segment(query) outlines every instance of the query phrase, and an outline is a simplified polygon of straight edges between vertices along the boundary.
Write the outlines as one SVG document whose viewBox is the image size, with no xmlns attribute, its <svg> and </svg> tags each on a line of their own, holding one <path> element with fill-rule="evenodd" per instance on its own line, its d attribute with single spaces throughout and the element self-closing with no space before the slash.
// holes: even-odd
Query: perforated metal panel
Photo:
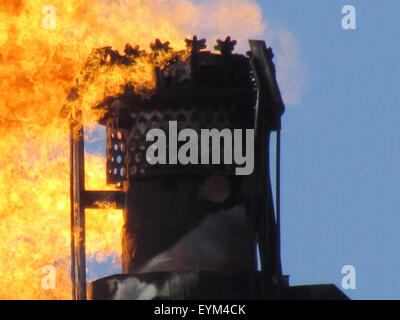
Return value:
<svg viewBox="0 0 400 320">
<path fill-rule="evenodd" d="M 115 128 L 114 121 L 110 120 L 107 126 L 106 134 L 107 144 L 107 184 L 117 184 L 128 178 L 128 172 L 129 154 L 127 151 L 127 135 L 128 131 L 124 129 L 120 128 Z"/>
<path fill-rule="evenodd" d="M 193 175 L 219 172 L 230 175 L 234 174 L 235 164 L 201 164 L 200 134 L 202 129 L 214 129 L 221 130 L 226 128 L 233 129 L 241 129 L 250 128 L 252 124 L 247 107 L 220 104 L 218 105 L 206 105 L 178 107 L 164 106 L 140 109 L 127 107 L 123 110 L 118 112 L 115 117 L 110 119 L 107 123 L 107 161 L 108 183 L 117 184 L 127 179 L 150 177 L 172 174 L 179 175 L 184 174 Z M 146 157 L 147 149 L 155 142 L 146 140 L 147 133 L 154 128 L 161 129 L 165 132 L 168 143 L 169 139 L 169 121 L 177 121 L 177 131 L 187 128 L 195 130 L 198 137 L 199 155 L 198 164 L 183 165 L 179 164 L 159 164 L 151 165 Z M 220 162 L 223 162 L 223 146 L 221 146 Z M 116 123 L 124 123 L 125 128 L 119 128 Z M 178 150 L 185 142 L 178 142 Z M 167 157 L 169 147 L 167 143 Z"/>
</svg>

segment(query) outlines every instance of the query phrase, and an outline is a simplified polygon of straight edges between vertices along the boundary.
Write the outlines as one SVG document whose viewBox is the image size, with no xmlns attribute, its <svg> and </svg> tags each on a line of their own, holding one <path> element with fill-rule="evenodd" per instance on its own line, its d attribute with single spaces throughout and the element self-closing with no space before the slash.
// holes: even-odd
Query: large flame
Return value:
<svg viewBox="0 0 400 320">
<path fill-rule="evenodd" d="M 78 87 L 82 94 L 79 103 L 85 114 L 85 122 L 90 125 L 97 116 L 90 109 L 104 97 L 105 83 L 110 93 L 116 93 L 127 80 L 149 89 L 154 85 L 150 64 L 144 58 L 134 70 L 113 70 L 112 76 L 100 68 L 90 69 L 97 72 L 93 81 L 84 77 L 87 59 L 95 48 L 109 46 L 122 51 L 127 42 L 146 48 L 157 38 L 169 42 L 173 49 L 184 49 L 184 39 L 197 32 L 202 36 L 226 36 L 228 32 L 239 40 L 262 33 L 263 27 L 259 8 L 253 1 L 239 0 L 198 1 L 134 0 L 130 1 L 38 0 L 9 0 L 0 2 L 0 239 L 0 299 L 71 299 L 69 270 L 70 248 L 70 231 L 68 114 L 73 108 L 62 109 L 72 87 Z M 89 258 L 109 255 L 113 253 L 120 254 L 121 245 L 119 236 L 122 224 L 121 212 L 111 209 L 87 211 L 87 251 Z M 89 155 L 86 160 L 86 170 L 87 188 L 93 190 L 106 189 L 104 160 L 101 156 Z M 41 271 L 47 264 L 56 267 L 56 289 L 46 289 L 41 285 L 46 274 Z"/>
</svg>

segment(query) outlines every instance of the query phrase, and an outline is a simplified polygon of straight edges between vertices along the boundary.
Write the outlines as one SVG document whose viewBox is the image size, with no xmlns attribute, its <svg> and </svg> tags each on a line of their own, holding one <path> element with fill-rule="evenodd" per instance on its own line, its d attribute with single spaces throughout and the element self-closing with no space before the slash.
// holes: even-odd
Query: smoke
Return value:
<svg viewBox="0 0 400 320">
<path fill-rule="evenodd" d="M 238 42 L 235 52 L 244 53 L 249 50 L 248 39 L 259 39 L 266 40 L 268 46 L 273 48 L 275 55 L 274 61 L 276 65 L 278 81 L 286 106 L 294 106 L 299 104 L 307 87 L 307 80 L 305 63 L 301 56 L 301 51 L 294 34 L 285 28 L 274 28 L 268 23 L 263 16 L 261 7 L 257 1 L 251 0 L 224 0 L 180 1 L 157 0 L 148 2 L 156 8 L 154 14 L 158 15 L 158 10 L 162 10 L 163 16 L 169 21 L 173 21 L 177 29 L 189 36 L 195 34 L 208 39 L 208 49 L 213 51 L 215 40 L 229 35 Z"/>
<path fill-rule="evenodd" d="M 307 88 L 307 82 L 306 63 L 302 57 L 300 48 L 293 33 L 285 29 L 270 30 L 266 38 L 270 40 L 269 42 L 273 49 L 275 56 L 275 61 L 277 72 L 277 80 L 286 106 L 295 106 L 299 104 Z"/>
<path fill-rule="evenodd" d="M 230 35 L 238 41 L 238 49 L 243 52 L 248 49 L 247 39 L 261 37 L 266 29 L 266 25 L 262 18 L 262 10 L 255 0 L 185 0 L 175 1 L 167 0 L 126 0 L 112 2 L 117 3 L 121 10 L 117 18 L 120 24 L 113 24 L 117 29 L 121 24 L 129 28 L 135 29 L 131 41 L 147 46 L 143 41 L 152 40 L 156 37 L 164 41 L 169 41 L 177 49 L 184 46 L 184 38 L 195 35 L 206 38 L 208 42 L 208 50 L 213 50 L 217 39 Z M 106 8 L 111 6 L 115 12 L 115 4 L 111 5 L 108 0 Z M 115 30 L 114 35 L 121 34 L 119 30 Z M 151 26 L 148 25 L 151 20 Z"/>
<path fill-rule="evenodd" d="M 190 38 L 194 35 L 207 39 L 208 50 L 213 50 L 217 39 L 223 39 L 229 35 L 238 42 L 235 52 L 244 53 L 249 50 L 248 39 L 261 39 L 267 41 L 267 45 L 274 49 L 278 81 L 286 106 L 293 106 L 299 104 L 306 89 L 306 70 L 297 41 L 293 33 L 286 29 L 272 27 L 263 16 L 260 1 L 252 0 L 182 0 L 178 1 L 164 0 L 126 0 L 122 1 L 107 1 L 102 4 L 108 4 L 98 11 L 103 14 L 106 21 L 114 21 L 104 30 L 112 31 L 114 46 L 122 46 L 128 41 L 134 42 L 146 47 L 150 41 L 157 37 L 164 41 L 170 41 L 174 49 L 184 48 L 184 38 Z M 122 26 L 130 30 L 131 39 L 126 39 L 125 33 L 118 29 Z M 119 8 L 117 16 L 115 8 L 117 2 Z M 109 15 L 109 9 L 105 8 L 112 8 L 113 14 Z M 150 27 L 148 21 L 152 22 Z"/>
<path fill-rule="evenodd" d="M 236 52 L 244 53 L 249 49 L 247 39 L 264 39 L 275 51 L 278 78 L 286 104 L 291 105 L 299 102 L 304 91 L 304 70 L 295 36 L 286 29 L 273 29 L 263 17 L 260 0 L 165 0 L 101 0 L 96 2 L 76 0 L 53 0 L 49 2 L 44 0 L 13 0 L 0 2 L 0 28 L 6 32 L 0 33 L 0 64 L 5 63 L 5 72 L 10 70 L 15 76 L 15 88 L 21 91 L 17 97 L 0 97 L 0 106 L 2 100 L 14 105 L 19 101 L 21 105 L 20 111 L 27 112 L 26 117 L 32 118 L 36 116 L 25 106 L 29 104 L 23 97 L 35 95 L 37 105 L 41 107 L 45 101 L 52 105 L 61 104 L 78 72 L 92 48 L 111 46 L 122 51 L 126 43 L 137 44 L 144 48 L 148 48 L 150 43 L 159 38 L 163 41 L 169 41 L 174 49 L 181 49 L 185 47 L 184 39 L 196 35 L 207 39 L 208 50 L 213 50 L 217 38 L 223 39 L 229 35 L 238 42 Z M 44 18 L 43 7 L 50 4 L 55 8 L 55 29 L 44 30 L 41 23 Z"/>
</svg>

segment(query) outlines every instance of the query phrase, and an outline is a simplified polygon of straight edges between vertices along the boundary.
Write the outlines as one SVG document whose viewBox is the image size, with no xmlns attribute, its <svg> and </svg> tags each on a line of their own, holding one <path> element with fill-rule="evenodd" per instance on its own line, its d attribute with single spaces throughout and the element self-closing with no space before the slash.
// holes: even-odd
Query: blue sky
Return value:
<svg viewBox="0 0 400 320">
<path fill-rule="evenodd" d="M 333 283 L 341 288 L 342 266 L 350 264 L 356 268 L 356 289 L 344 292 L 353 299 L 400 299 L 400 261 L 398 246 L 400 242 L 400 199 L 398 195 L 400 175 L 400 141 L 398 132 L 400 115 L 397 77 L 400 73 L 400 30 L 399 26 L 400 2 L 393 0 L 382 1 L 372 0 L 327 1 L 313 0 L 258 0 L 267 24 L 267 33 L 282 30 L 290 34 L 297 47 L 296 61 L 300 67 L 293 72 L 286 72 L 286 79 L 295 87 L 299 84 L 304 89 L 288 107 L 283 118 L 282 145 L 282 249 L 284 273 L 290 275 L 291 285 L 326 283 Z M 355 5 L 357 16 L 357 30 L 345 30 L 341 28 L 342 7 L 348 4 Z M 277 69 L 280 74 L 284 66 L 277 64 Z"/>
<path fill-rule="evenodd" d="M 368 0 L 359 1 L 281 0 L 258 0 L 269 28 L 283 28 L 291 33 L 296 41 L 307 82 L 306 89 L 296 105 L 288 106 L 283 118 L 282 149 L 282 246 L 284 272 L 291 275 L 291 284 L 335 283 L 340 288 L 342 279 L 341 268 L 348 263 L 356 267 L 356 289 L 344 292 L 353 299 L 400 299 L 400 262 L 398 246 L 400 242 L 400 199 L 399 195 L 400 160 L 398 76 L 400 72 L 399 43 L 400 2 Z M 341 8 L 347 4 L 355 5 L 357 15 L 357 30 L 344 30 L 341 26 Z"/>
</svg>

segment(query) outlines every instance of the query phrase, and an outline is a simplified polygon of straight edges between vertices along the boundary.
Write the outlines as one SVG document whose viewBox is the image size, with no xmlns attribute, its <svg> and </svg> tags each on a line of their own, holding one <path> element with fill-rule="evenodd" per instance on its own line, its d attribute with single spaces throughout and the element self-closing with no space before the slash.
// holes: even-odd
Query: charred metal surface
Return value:
<svg viewBox="0 0 400 320">
<path fill-rule="evenodd" d="M 258 227 L 254 230 L 257 235 L 260 252 L 261 269 L 272 276 L 264 278 L 266 282 L 265 287 L 272 285 L 272 282 L 280 283 L 282 280 L 282 271 L 280 251 L 280 243 L 279 222 L 280 220 L 279 211 L 275 217 L 274 203 L 271 185 L 270 168 L 270 152 L 269 150 L 271 131 L 281 131 L 281 117 L 285 109 L 276 80 L 275 67 L 272 61 L 273 55 L 272 50 L 266 47 L 264 41 L 258 41 L 250 40 L 250 46 L 251 50 L 248 54 L 258 89 L 258 98 L 256 106 L 254 127 L 255 129 L 255 150 L 257 150 L 259 156 L 255 158 L 255 162 L 252 186 L 254 191 L 249 209 L 253 220 L 252 225 Z M 279 168 L 279 149 L 278 150 L 276 167 Z M 279 187 L 277 190 L 276 199 L 279 199 Z M 279 182 L 279 172 L 276 172 L 277 180 Z M 277 148 L 281 142 L 277 139 Z M 277 201 L 277 207 L 279 210 L 279 202 Z M 280 137 L 279 132 L 276 136 Z"/>
<path fill-rule="evenodd" d="M 113 102 L 112 106 L 119 106 L 116 117 L 107 121 L 107 157 L 108 183 L 115 184 L 131 179 L 137 179 L 167 175 L 196 175 L 214 172 L 223 174 L 234 175 L 235 165 L 181 165 L 177 164 L 171 165 L 150 165 L 146 156 L 147 149 L 154 142 L 146 141 L 146 133 L 153 128 L 158 128 L 166 132 L 167 140 L 169 139 L 168 131 L 169 121 L 177 121 L 177 131 L 187 128 L 195 129 L 199 138 L 201 129 L 216 129 L 220 130 L 227 128 L 245 129 L 252 127 L 251 104 L 244 108 L 244 102 L 240 105 L 243 95 L 235 94 L 239 98 L 230 104 L 221 99 L 218 104 L 216 99 L 208 103 L 192 103 L 186 100 L 188 104 L 184 104 L 176 99 L 175 103 L 168 103 L 168 98 L 163 99 L 164 103 L 155 101 L 153 105 L 131 105 L 128 99 L 119 99 Z M 178 142 L 178 148 L 185 142 Z M 116 127 L 117 121 L 121 126 Z M 199 154 L 199 163 L 202 161 Z M 221 148 L 221 155 L 224 149 Z"/>
<path fill-rule="evenodd" d="M 134 275 L 116 275 L 93 281 L 90 285 L 88 292 L 90 299 L 97 300 L 218 300 L 230 300 L 271 299 L 271 296 L 263 296 L 261 286 L 263 275 L 260 271 L 246 274 L 229 273 L 217 272 L 213 273 L 207 272 L 171 272 L 169 273 L 157 273 Z M 288 287 L 286 278 L 286 283 L 279 291 L 278 299 L 283 300 L 349 300 L 349 298 L 344 294 L 334 285 L 329 284 Z"/>
<path fill-rule="evenodd" d="M 217 44 L 214 48 L 216 49 L 214 50 L 220 51 L 222 55 L 230 55 L 232 54 L 237 43 L 237 41 L 233 40 L 232 42 L 231 37 L 228 36 L 225 40 L 226 41 L 223 41 L 219 39 L 217 40 Z"/>
<path fill-rule="evenodd" d="M 131 182 L 127 195 L 127 206 L 124 213 L 125 224 L 123 234 L 123 273 L 158 271 L 191 270 L 217 270 L 224 268 L 231 270 L 249 270 L 255 267 L 252 263 L 254 252 L 246 250 L 252 241 L 244 208 L 245 199 L 240 192 L 242 182 L 234 176 L 230 182 L 234 191 L 226 201 L 216 204 L 198 196 L 199 192 L 207 176 L 187 177 L 170 177 L 166 176 L 155 179 L 140 180 Z M 209 246 L 215 246 L 214 250 L 210 250 Z"/>
<path fill-rule="evenodd" d="M 263 287 L 275 287 L 272 277 L 283 277 L 275 268 L 267 267 L 276 263 L 275 238 L 276 223 L 273 218 L 274 213 L 269 174 L 269 132 L 279 127 L 275 118 L 283 113 L 283 109 L 277 114 L 271 102 L 271 92 L 267 90 L 270 72 L 274 77 L 274 71 L 262 69 L 273 67 L 271 55 L 267 56 L 255 43 L 252 58 L 232 53 L 237 42 L 228 37 L 224 41 L 218 40 L 215 48 L 220 54 L 205 51 L 206 41 L 195 37 L 185 40 L 191 55 L 177 55 L 162 68 L 156 66 L 155 71 L 157 87 L 150 97 L 144 98 L 131 87 L 122 95 L 108 98 L 98 107 L 107 110 L 104 118 L 99 121 L 107 127 L 107 181 L 111 184 L 124 185 L 126 192 L 124 216 L 125 223 L 123 233 L 123 272 L 128 273 L 145 273 L 149 271 L 200 270 L 220 270 L 224 268 L 231 271 L 254 272 L 256 264 L 256 240 L 264 252 L 263 260 L 264 276 Z M 194 129 L 198 134 L 201 129 L 258 129 L 259 137 L 255 152 L 258 156 L 256 163 L 258 169 L 249 177 L 236 177 L 231 165 L 149 165 L 146 153 L 149 144 L 146 140 L 146 134 L 150 129 L 158 128 L 168 133 L 169 121 L 177 121 L 177 131 L 186 128 Z M 201 253 L 189 258 L 187 245 L 199 234 L 210 236 L 206 226 L 222 223 L 226 226 L 220 230 L 220 238 L 213 236 L 212 245 L 230 244 L 225 260 L 213 255 Z M 207 178 L 214 175 L 224 176 L 232 191 L 229 197 L 223 203 L 215 204 L 199 196 Z M 98 52 L 114 63 L 134 63 L 134 57 L 140 54 L 139 49 L 127 45 L 124 57 L 106 47 Z M 162 51 L 171 52 L 169 44 L 157 40 L 151 47 L 154 56 Z M 86 193 L 85 205 L 93 205 L 98 198 Z M 251 191 L 251 180 L 258 189 Z M 247 294 L 254 295 L 254 290 L 246 289 Z M 173 260 L 167 263 L 159 262 L 164 259 Z M 239 220 L 240 228 L 233 232 Z M 269 294 L 276 291 L 268 289 Z M 236 249 L 238 258 L 233 253 Z"/>
<path fill-rule="evenodd" d="M 250 58 L 250 62 L 254 72 L 254 75 L 257 81 L 259 90 L 258 105 L 257 116 L 261 117 L 259 125 L 261 126 L 261 130 L 276 131 L 281 130 L 281 117 L 285 111 L 285 107 L 281 95 L 277 82 L 275 66 L 272 60 L 274 56 L 271 48 L 267 48 L 264 41 L 251 40 L 249 41 L 251 50 L 248 54 Z"/>
<path fill-rule="evenodd" d="M 185 40 L 187 48 L 193 53 L 198 53 L 202 50 L 207 48 L 206 41 L 206 39 L 204 39 L 198 40 L 197 36 L 194 36 L 193 39 L 187 39 Z"/>
<path fill-rule="evenodd" d="M 199 164 L 193 165 L 167 164 L 149 165 L 146 152 L 151 142 L 146 142 L 146 134 L 150 129 L 157 128 L 166 132 L 168 142 L 169 121 L 177 121 L 177 131 L 187 128 L 194 129 L 199 138 L 201 129 L 254 129 L 256 97 L 256 85 L 248 57 L 232 53 L 236 42 L 227 37 L 225 41 L 219 40 L 217 46 L 221 54 L 204 51 L 206 40 L 194 38 L 185 42 L 192 54 L 184 60 L 178 56 L 170 61 L 163 69 L 156 67 L 157 88 L 150 98 L 143 98 L 134 91 L 108 99 L 101 105 L 107 112 L 101 122 L 107 126 L 107 182 L 114 184 L 127 184 L 126 205 L 124 212 L 123 249 L 123 272 L 128 273 L 155 270 L 201 269 L 216 270 L 224 267 L 230 270 L 253 270 L 255 266 L 255 243 L 249 232 L 249 219 L 245 211 L 249 196 L 244 191 L 247 178 L 234 176 L 235 165 Z M 221 216 L 221 222 L 235 230 L 235 221 L 242 221 L 234 236 L 233 231 L 226 230 L 218 236 L 212 236 L 214 246 L 226 245 L 230 253 L 207 254 L 201 257 L 200 250 L 196 257 L 188 258 L 188 252 L 177 258 L 199 231 L 204 236 L 210 237 L 209 231 L 210 215 Z M 198 195 L 207 177 L 214 175 L 226 176 L 233 191 L 229 198 L 221 204 L 213 204 Z M 169 44 L 157 41 L 151 47 L 154 53 L 161 51 L 170 51 Z M 179 141 L 177 148 L 185 143 Z M 160 259 L 172 260 L 164 263 Z M 168 258 L 159 257 L 167 254 Z"/>
<path fill-rule="evenodd" d="M 163 69 L 156 68 L 157 88 L 150 98 L 143 98 L 133 90 L 122 95 L 106 99 L 99 107 L 108 111 L 100 122 L 107 127 L 107 182 L 111 184 L 119 184 L 127 180 L 170 174 L 186 175 L 191 174 L 197 175 L 206 173 L 213 170 L 232 175 L 232 166 L 186 166 L 172 165 L 152 166 L 148 164 L 145 157 L 147 148 L 151 143 L 146 142 L 146 133 L 153 128 L 159 128 L 168 131 L 168 121 L 178 121 L 178 130 L 185 128 L 191 128 L 196 130 L 218 128 L 234 128 L 241 129 L 254 127 L 254 110 L 256 102 L 256 85 L 251 66 L 247 57 L 232 53 L 236 42 L 227 37 L 225 41 L 218 40 L 216 47 L 220 50 L 222 54 L 216 54 L 206 51 L 202 51 L 206 46 L 206 39 L 198 40 L 195 35 L 192 40 L 185 40 L 192 54 L 184 60 L 179 56 L 174 57 Z M 151 47 L 153 52 L 170 51 L 168 42 L 163 44 L 158 39 Z M 133 50 L 131 46 L 127 46 L 127 53 Z M 117 60 L 124 61 L 124 56 L 119 56 Z M 116 52 L 110 55 L 115 56 Z"/>
<path fill-rule="evenodd" d="M 256 272 L 250 274 L 242 273 L 216 272 L 206 272 L 188 271 L 186 272 L 158 272 L 150 273 L 112 276 L 95 281 L 90 284 L 89 291 L 89 297 L 94 300 L 187 300 L 220 300 L 224 299 L 233 300 L 241 300 L 256 299 L 259 295 L 251 296 L 251 292 L 260 292 L 260 274 Z"/>
<path fill-rule="evenodd" d="M 111 204 L 115 204 L 115 209 L 124 209 L 125 205 L 125 193 L 121 191 L 85 191 L 83 194 L 83 199 L 84 207 L 88 209 L 97 209 L 102 208 L 100 204 L 105 202 Z"/>
<path fill-rule="evenodd" d="M 285 109 L 277 84 L 272 51 L 261 41 L 250 41 L 251 50 L 248 57 L 233 53 L 236 42 L 229 37 L 217 41 L 215 48 L 220 54 L 205 51 L 207 40 L 195 37 L 186 40 L 187 52 L 175 52 L 168 44 L 157 39 L 147 54 L 137 47 L 126 46 L 124 56 L 108 47 L 94 50 L 92 54 L 100 64 L 115 65 L 128 65 L 136 63 L 136 58 L 142 56 L 154 61 L 156 88 L 151 92 L 139 92 L 131 85 L 126 85 L 124 94 L 107 98 L 97 107 L 106 111 L 99 123 L 106 126 L 107 152 L 107 182 L 121 187 L 124 191 L 86 191 L 84 187 L 83 146 L 82 129 L 73 121 L 71 132 L 80 132 L 71 142 L 71 207 L 72 277 L 74 284 L 74 298 L 86 299 L 85 264 L 85 236 L 84 209 L 101 207 L 101 202 L 114 203 L 116 207 L 124 209 L 122 252 L 123 275 L 112 276 L 92 282 L 89 291 L 90 299 L 306 299 L 347 298 L 333 286 L 289 287 L 287 277 L 283 276 L 280 257 L 279 210 L 279 171 L 277 172 L 276 217 L 271 185 L 269 148 L 271 132 L 281 130 L 281 117 Z M 198 136 L 201 129 L 255 129 L 255 155 L 254 172 L 249 176 L 235 176 L 232 165 L 186 165 L 172 164 L 150 165 L 146 154 L 149 144 L 146 140 L 147 131 L 156 128 L 168 132 L 170 121 L 177 121 L 177 131 L 186 128 L 193 129 Z M 171 59 L 163 66 L 158 65 L 155 58 L 167 53 L 171 55 Z M 257 273 L 257 243 L 260 249 L 261 271 Z M 277 140 L 277 166 L 279 170 L 280 140 Z M 70 100 L 78 98 L 72 90 Z"/>
</svg>

